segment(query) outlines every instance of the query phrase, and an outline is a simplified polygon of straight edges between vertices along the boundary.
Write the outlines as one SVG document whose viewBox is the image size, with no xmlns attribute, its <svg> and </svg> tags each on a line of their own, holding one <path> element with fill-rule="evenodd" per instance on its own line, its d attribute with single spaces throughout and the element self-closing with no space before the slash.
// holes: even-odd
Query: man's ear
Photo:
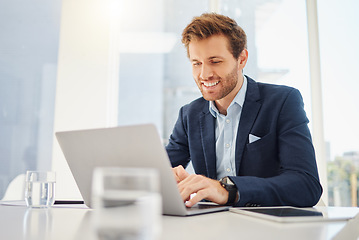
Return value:
<svg viewBox="0 0 359 240">
<path fill-rule="evenodd" d="M 247 49 L 243 49 L 239 56 L 238 61 L 239 64 L 242 69 L 244 68 L 247 62 L 248 58 L 248 51 Z"/>
</svg>

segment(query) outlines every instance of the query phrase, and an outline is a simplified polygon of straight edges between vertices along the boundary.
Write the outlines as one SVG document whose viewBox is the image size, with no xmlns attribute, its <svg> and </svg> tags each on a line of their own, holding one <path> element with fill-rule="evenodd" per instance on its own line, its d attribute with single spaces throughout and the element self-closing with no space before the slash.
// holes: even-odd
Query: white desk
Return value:
<svg viewBox="0 0 359 240">
<path fill-rule="evenodd" d="M 349 221 L 327 222 L 295 223 L 274 223 L 269 221 L 241 215 L 229 212 L 221 212 L 197 216 L 187 217 L 181 217 L 163 216 L 162 233 L 161 240 L 192 240 L 247 239 L 253 240 L 258 239 L 292 240 L 301 239 L 312 240 L 341 239 L 358 239 L 359 221 L 357 218 Z M 10 206 L 0 205 L 0 240 L 44 240 L 75 240 L 84 239 L 88 240 L 97 239 L 91 227 L 91 218 L 92 210 L 87 209 L 80 205 L 74 205 L 67 207 L 58 205 L 48 210 L 29 209 L 24 206 Z M 359 212 L 358 208 L 352 208 L 353 212 Z"/>
</svg>

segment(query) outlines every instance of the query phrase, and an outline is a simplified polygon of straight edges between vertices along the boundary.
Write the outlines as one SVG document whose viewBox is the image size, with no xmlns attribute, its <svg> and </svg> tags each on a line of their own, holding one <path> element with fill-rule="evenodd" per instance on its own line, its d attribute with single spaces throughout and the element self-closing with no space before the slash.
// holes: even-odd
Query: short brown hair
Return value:
<svg viewBox="0 0 359 240">
<path fill-rule="evenodd" d="M 182 37 L 182 43 L 186 46 L 188 57 L 189 55 L 189 50 L 188 48 L 191 41 L 196 41 L 205 39 L 210 37 L 214 35 L 218 35 L 222 34 L 228 38 L 229 44 L 229 50 L 232 54 L 235 59 L 239 59 L 238 58 L 243 49 L 247 48 L 247 39 L 246 35 L 244 31 L 236 22 L 236 21 L 226 16 L 215 13 L 205 13 L 200 16 L 194 17 L 191 23 L 183 30 Z"/>
</svg>

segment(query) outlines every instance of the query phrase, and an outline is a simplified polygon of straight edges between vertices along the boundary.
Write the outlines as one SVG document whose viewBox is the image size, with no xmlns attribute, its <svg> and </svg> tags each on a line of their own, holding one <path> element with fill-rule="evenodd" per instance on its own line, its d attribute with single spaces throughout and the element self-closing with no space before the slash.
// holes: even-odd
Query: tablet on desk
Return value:
<svg viewBox="0 0 359 240">
<path fill-rule="evenodd" d="M 321 210 L 313 208 L 309 209 L 305 209 L 292 207 L 257 207 L 255 208 L 230 208 L 230 211 L 236 213 L 245 215 L 264 219 L 279 222 L 300 222 L 323 221 L 334 221 L 347 220 L 355 216 L 352 214 L 337 214 L 329 208 L 325 208 Z"/>
</svg>

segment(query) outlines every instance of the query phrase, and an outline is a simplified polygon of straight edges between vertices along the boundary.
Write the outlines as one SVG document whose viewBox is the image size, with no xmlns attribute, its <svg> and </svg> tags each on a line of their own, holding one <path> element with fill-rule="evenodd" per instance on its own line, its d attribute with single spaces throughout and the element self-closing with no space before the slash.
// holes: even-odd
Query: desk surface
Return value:
<svg viewBox="0 0 359 240">
<path fill-rule="evenodd" d="M 182 240 L 203 239 L 207 240 L 230 239 L 264 239 L 289 240 L 304 239 L 308 240 L 345 239 L 357 239 L 359 234 L 359 222 L 358 217 L 348 221 L 324 222 L 298 223 L 276 223 L 268 221 L 229 212 L 214 213 L 189 217 L 183 217 L 163 216 L 161 240 Z M 86 208 L 82 205 L 63 206 L 59 205 L 47 210 L 40 209 L 29 209 L 24 206 L 12 206 L 0 205 L 0 239 L 7 239 L 18 240 L 22 239 L 51 240 L 64 239 L 69 240 L 86 239 L 88 240 L 97 239 L 91 227 L 91 218 L 92 210 Z M 359 208 L 351 208 L 355 213 L 359 212 Z"/>
</svg>

